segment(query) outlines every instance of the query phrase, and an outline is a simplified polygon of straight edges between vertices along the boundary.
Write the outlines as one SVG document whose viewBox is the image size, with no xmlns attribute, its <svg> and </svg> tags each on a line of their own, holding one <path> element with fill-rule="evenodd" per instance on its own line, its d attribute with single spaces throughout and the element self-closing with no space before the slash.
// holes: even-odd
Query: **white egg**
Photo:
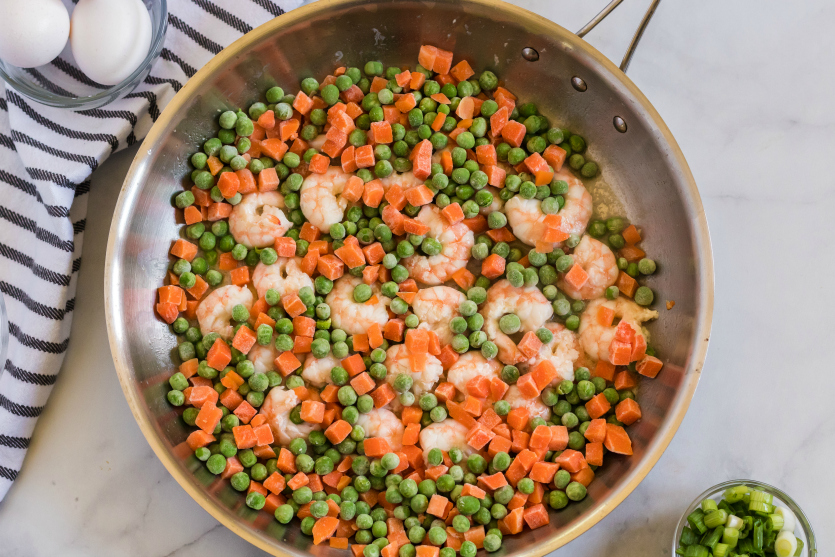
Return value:
<svg viewBox="0 0 835 557">
<path fill-rule="evenodd" d="M 70 30 L 70 19 L 66 8 L 60 0 L 0 0 L 0 11 L 3 29 L 0 33 L 0 58 L 13 65 L 24 68 L 37 67 L 48 63 L 58 56 L 66 45 Z"/>
<path fill-rule="evenodd" d="M 80 69 L 91 79 L 105 85 L 114 85 L 125 79 L 138 68 L 148 53 L 152 35 L 150 15 L 142 0 L 80 0 L 73 11 L 70 40 L 73 56 Z"/>
</svg>

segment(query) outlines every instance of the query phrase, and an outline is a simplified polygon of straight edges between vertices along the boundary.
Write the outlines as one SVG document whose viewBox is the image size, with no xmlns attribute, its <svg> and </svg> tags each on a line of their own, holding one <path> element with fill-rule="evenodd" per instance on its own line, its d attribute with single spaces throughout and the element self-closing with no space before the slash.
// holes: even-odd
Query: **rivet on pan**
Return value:
<svg viewBox="0 0 835 557">
<path fill-rule="evenodd" d="M 571 83 L 574 89 L 580 92 L 585 92 L 587 89 L 587 85 L 583 79 L 577 76 L 571 77 Z"/>
<path fill-rule="evenodd" d="M 534 62 L 539 60 L 539 55 L 538 51 L 530 47 L 526 47 L 522 49 L 522 56 L 526 61 Z"/>
<path fill-rule="evenodd" d="M 619 116 L 614 116 L 613 122 L 615 129 L 621 133 L 626 133 L 627 129 L 627 125 L 625 121 Z"/>
</svg>

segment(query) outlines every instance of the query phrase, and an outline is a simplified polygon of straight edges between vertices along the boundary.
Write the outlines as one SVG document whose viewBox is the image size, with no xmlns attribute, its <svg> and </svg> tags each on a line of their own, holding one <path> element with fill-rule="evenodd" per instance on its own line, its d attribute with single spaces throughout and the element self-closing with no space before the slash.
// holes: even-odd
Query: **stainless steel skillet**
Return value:
<svg viewBox="0 0 835 557">
<path fill-rule="evenodd" d="M 188 157 L 211 134 L 219 110 L 251 104 L 275 83 L 291 88 L 307 75 L 323 76 L 339 64 L 359 64 L 374 58 L 393 65 L 415 64 L 419 46 L 425 42 L 454 51 L 478 69 L 491 68 L 522 98 L 534 100 L 550 120 L 589 139 L 589 157 L 601 163 L 602 175 L 590 185 L 600 211 L 621 211 L 644 230 L 644 249 L 660 262 L 660 272 L 651 279 L 662 316 L 652 327 L 652 343 L 660 348 L 666 367 L 658 377 L 639 386 L 644 418 L 629 429 L 636 449 L 633 458 L 608 458 L 584 501 L 552 514 L 551 526 L 506 539 L 499 555 L 530 557 L 546 554 L 576 537 L 602 519 L 640 483 L 667 447 L 683 418 L 696 387 L 706 355 L 713 305 L 713 266 L 707 224 L 697 188 L 682 153 L 660 116 L 624 72 L 580 38 L 622 1 L 616 0 L 577 34 L 526 10 L 495 0 L 321 0 L 274 19 L 238 40 L 201 69 L 172 100 L 144 141 L 124 183 L 111 227 L 105 276 L 105 300 L 111 350 L 125 395 L 140 427 L 154 451 L 179 484 L 208 512 L 243 538 L 274 555 L 341 554 L 327 547 L 315 546 L 292 525 L 286 528 L 265 514 L 249 510 L 237 492 L 207 472 L 185 447 L 186 427 L 165 400 L 166 381 L 172 370 L 175 338 L 152 312 L 155 292 L 166 272 L 170 243 L 180 232 L 170 200 L 189 174 Z M 645 18 L 620 68 L 625 69 L 649 17 Z M 665 300 L 675 300 L 673 310 L 664 309 Z M 653 0 L 648 17 L 659 1 Z"/>
</svg>

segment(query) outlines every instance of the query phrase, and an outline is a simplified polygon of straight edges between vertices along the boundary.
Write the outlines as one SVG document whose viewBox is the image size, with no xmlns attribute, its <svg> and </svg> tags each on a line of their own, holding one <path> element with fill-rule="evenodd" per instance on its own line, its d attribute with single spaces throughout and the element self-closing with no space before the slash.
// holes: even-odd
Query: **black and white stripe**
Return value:
<svg viewBox="0 0 835 557">
<path fill-rule="evenodd" d="M 75 300 L 75 290 L 82 253 L 90 175 L 112 153 L 142 139 L 176 92 L 216 54 L 242 34 L 308 0 L 169 0 L 168 28 L 164 48 L 149 75 L 137 89 L 103 108 L 69 111 L 42 106 L 9 89 L 0 89 L 0 288 L 8 311 L 10 344 L 0 380 L 0 501 L 18 475 L 36 422 L 44 408 L 67 349 Z M 56 94 L 88 95 L 108 88 L 91 80 L 67 59 L 59 57 L 47 66 L 28 71 L 32 78 Z"/>
</svg>

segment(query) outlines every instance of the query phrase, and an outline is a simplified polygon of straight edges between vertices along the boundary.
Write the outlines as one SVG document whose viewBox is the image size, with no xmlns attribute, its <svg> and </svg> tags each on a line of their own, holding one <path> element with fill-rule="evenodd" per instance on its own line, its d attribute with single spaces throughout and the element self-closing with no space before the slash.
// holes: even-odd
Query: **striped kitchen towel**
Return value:
<svg viewBox="0 0 835 557">
<path fill-rule="evenodd" d="M 295 0 L 168 0 L 168 28 L 163 51 L 145 81 L 126 97 L 100 109 L 73 111 L 44 107 L 7 88 L 0 95 L 0 286 L 8 311 L 10 342 L 0 383 L 0 497 L 1 501 L 19 473 L 37 420 L 46 403 L 67 349 L 78 273 L 82 260 L 82 244 L 91 174 L 110 154 L 141 140 L 172 97 L 194 73 L 223 48 L 253 28 L 305 2 Z M 98 87 L 61 56 L 47 68 L 33 74 L 46 87 L 75 91 Z M 64 0 L 71 10 L 72 0 Z"/>
</svg>

